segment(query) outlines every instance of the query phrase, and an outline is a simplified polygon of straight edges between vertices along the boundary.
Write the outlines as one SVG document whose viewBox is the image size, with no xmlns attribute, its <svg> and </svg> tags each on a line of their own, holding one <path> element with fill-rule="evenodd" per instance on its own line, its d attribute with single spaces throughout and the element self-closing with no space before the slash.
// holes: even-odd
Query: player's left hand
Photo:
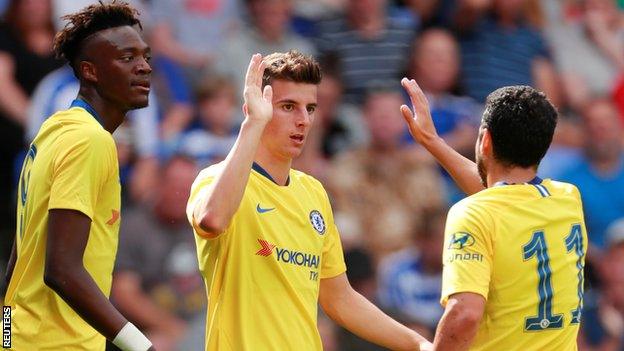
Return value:
<svg viewBox="0 0 624 351">
<path fill-rule="evenodd" d="M 401 105 L 400 110 L 402 115 L 406 121 L 409 127 L 410 133 L 418 143 L 423 144 L 432 139 L 438 136 L 437 132 L 433 123 L 427 99 L 424 93 L 414 79 L 410 80 L 404 78 L 400 81 L 403 87 L 409 95 L 412 105 L 412 110 L 406 105 Z"/>
</svg>

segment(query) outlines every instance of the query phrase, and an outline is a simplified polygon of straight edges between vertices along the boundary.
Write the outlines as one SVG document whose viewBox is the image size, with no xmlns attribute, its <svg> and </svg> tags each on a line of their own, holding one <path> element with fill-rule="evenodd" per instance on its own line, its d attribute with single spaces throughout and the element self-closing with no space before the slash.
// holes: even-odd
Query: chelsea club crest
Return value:
<svg viewBox="0 0 624 351">
<path fill-rule="evenodd" d="M 314 229 L 321 235 L 325 234 L 326 225 L 325 227 L 325 222 L 320 212 L 316 210 L 312 210 L 309 215 L 310 221 Z"/>
</svg>

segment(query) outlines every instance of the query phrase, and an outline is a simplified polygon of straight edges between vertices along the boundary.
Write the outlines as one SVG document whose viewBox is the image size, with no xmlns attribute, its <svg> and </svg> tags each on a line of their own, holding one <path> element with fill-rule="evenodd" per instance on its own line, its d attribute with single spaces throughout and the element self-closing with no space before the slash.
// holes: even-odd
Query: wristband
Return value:
<svg viewBox="0 0 624 351">
<path fill-rule="evenodd" d="M 145 335 L 142 334 L 140 330 L 134 325 L 128 321 L 115 337 L 112 342 L 112 343 L 123 351 L 147 351 L 152 345 Z"/>
</svg>

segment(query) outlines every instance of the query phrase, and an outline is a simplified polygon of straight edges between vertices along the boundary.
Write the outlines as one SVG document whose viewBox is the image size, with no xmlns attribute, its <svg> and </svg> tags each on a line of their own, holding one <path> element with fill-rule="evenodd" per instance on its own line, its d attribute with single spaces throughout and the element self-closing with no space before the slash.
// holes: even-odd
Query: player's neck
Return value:
<svg viewBox="0 0 624 351">
<path fill-rule="evenodd" d="M 121 110 L 103 99 L 93 90 L 85 87 L 81 87 L 78 95 L 78 99 L 81 99 L 88 103 L 95 111 L 100 119 L 100 122 L 105 129 L 112 134 L 124 120 L 127 111 Z"/>
<path fill-rule="evenodd" d="M 487 179 L 487 183 L 488 187 L 491 187 L 498 183 L 515 184 L 520 184 L 524 183 L 529 182 L 535 178 L 537 174 L 536 169 L 532 167 L 527 168 L 517 167 L 505 167 L 498 165 L 494 165 L 496 166 L 490 167 L 493 169 L 488 169 Z"/>
<path fill-rule="evenodd" d="M 286 185 L 290 172 L 292 161 L 292 159 L 286 159 L 278 158 L 273 156 L 264 149 L 260 148 L 256 154 L 254 161 L 256 163 L 266 171 L 277 184 L 282 185 Z"/>
</svg>

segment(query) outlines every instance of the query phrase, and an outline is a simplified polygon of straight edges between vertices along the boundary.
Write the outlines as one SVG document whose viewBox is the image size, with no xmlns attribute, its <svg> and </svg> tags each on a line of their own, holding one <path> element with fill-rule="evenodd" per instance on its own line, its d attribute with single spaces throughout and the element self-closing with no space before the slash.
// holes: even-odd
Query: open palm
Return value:
<svg viewBox="0 0 624 351">
<path fill-rule="evenodd" d="M 256 54 L 252 56 L 246 75 L 244 91 L 244 99 L 245 103 L 244 108 L 245 115 L 247 119 L 266 123 L 271 120 L 273 111 L 272 102 L 272 88 L 269 84 L 262 89 L 262 80 L 265 68 L 265 65 L 260 54 Z"/>
<path fill-rule="evenodd" d="M 408 80 L 407 78 L 403 78 L 401 82 L 402 85 L 408 94 L 412 104 L 412 110 L 406 105 L 402 105 L 400 109 L 402 114 L 408 125 L 411 134 L 416 141 L 422 144 L 426 140 L 432 138 L 437 137 L 437 133 L 432 119 L 428 102 L 424 93 L 415 80 Z"/>
</svg>

